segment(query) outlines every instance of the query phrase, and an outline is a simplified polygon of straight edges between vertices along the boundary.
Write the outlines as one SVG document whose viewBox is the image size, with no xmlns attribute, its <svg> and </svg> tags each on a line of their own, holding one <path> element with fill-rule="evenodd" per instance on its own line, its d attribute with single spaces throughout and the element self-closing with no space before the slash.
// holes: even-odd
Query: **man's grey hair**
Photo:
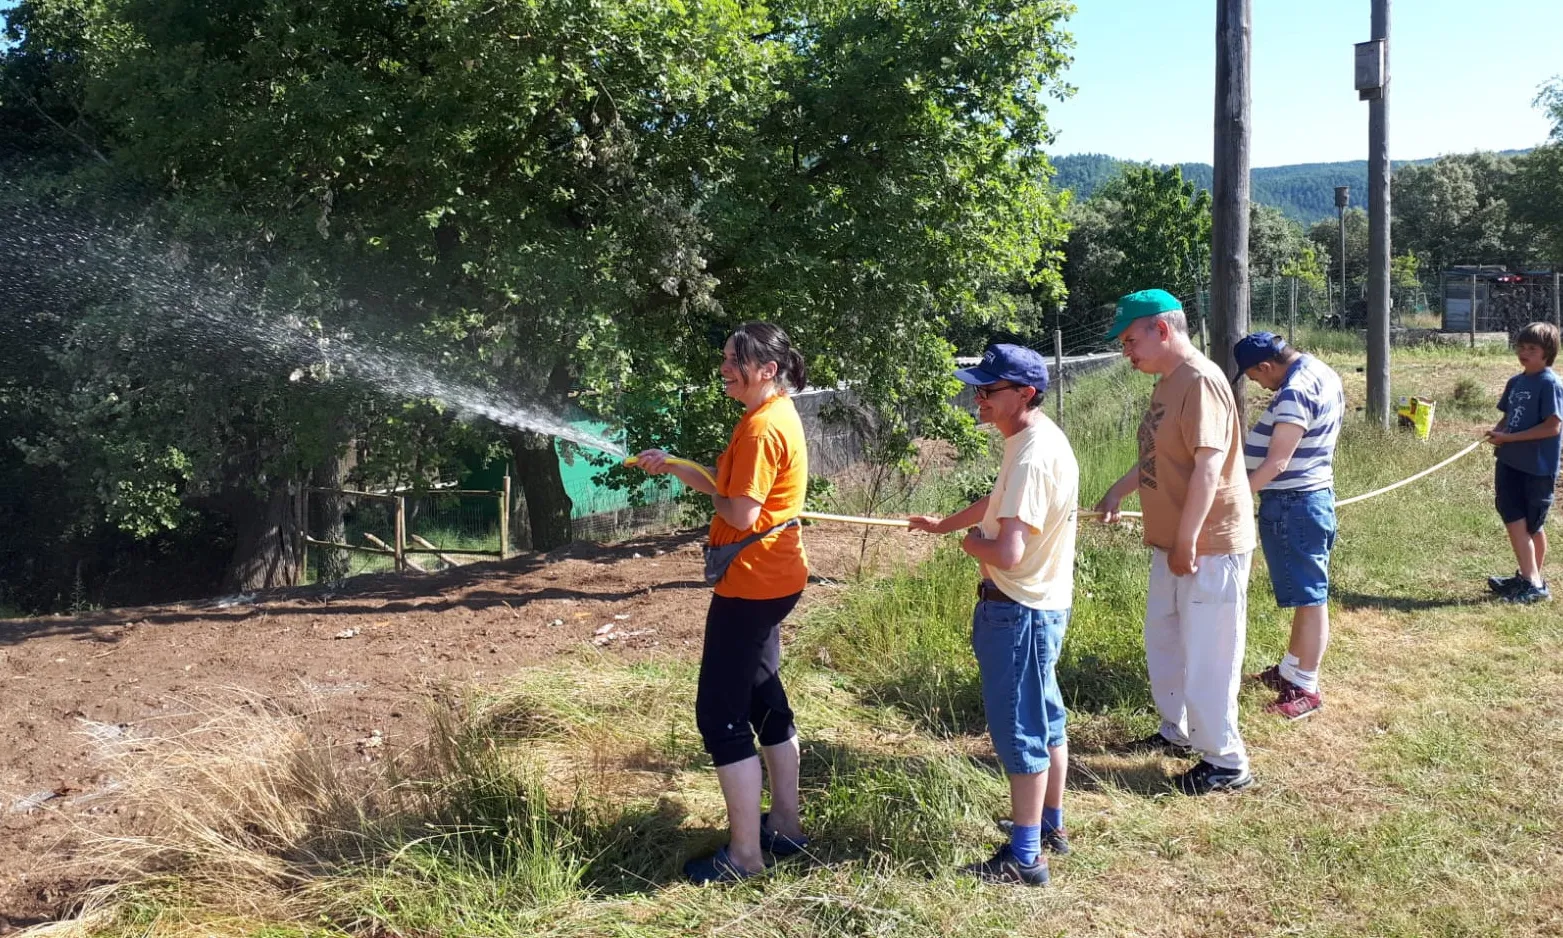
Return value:
<svg viewBox="0 0 1563 938">
<path fill-rule="evenodd" d="M 1169 310 L 1153 316 L 1146 317 L 1143 321 L 1145 328 L 1149 328 L 1151 324 L 1157 321 L 1165 322 L 1172 332 L 1186 336 L 1188 335 L 1188 318 L 1183 310 Z"/>
</svg>

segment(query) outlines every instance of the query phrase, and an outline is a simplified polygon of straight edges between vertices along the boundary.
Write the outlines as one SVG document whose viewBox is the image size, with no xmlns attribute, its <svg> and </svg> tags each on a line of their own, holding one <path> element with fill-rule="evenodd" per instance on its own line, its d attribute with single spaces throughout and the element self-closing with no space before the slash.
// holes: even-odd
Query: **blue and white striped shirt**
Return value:
<svg viewBox="0 0 1563 938">
<path fill-rule="evenodd" d="M 1289 368 L 1280 388 L 1245 440 L 1244 452 L 1247 469 L 1251 474 L 1266 458 L 1275 423 L 1290 423 L 1305 427 L 1305 433 L 1287 466 L 1263 491 L 1311 491 L 1333 487 L 1333 456 L 1345 412 L 1343 389 L 1339 376 L 1321 361 L 1309 355 L 1302 355 Z"/>
</svg>

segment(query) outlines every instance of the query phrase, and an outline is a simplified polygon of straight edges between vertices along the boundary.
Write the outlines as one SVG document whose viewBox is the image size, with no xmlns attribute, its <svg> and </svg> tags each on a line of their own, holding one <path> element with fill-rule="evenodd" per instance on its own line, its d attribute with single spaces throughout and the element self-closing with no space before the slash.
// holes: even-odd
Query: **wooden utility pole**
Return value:
<svg viewBox="0 0 1563 938">
<path fill-rule="evenodd" d="M 1372 0 L 1371 41 L 1357 46 L 1357 85 L 1360 97 L 1370 101 L 1369 147 L 1369 260 L 1366 382 L 1367 386 L 1366 414 L 1370 421 L 1386 428 L 1390 427 L 1392 418 L 1389 367 L 1390 265 L 1391 252 L 1390 207 L 1391 170 L 1388 142 L 1390 0 Z"/>
<path fill-rule="evenodd" d="M 1248 253 L 1250 181 L 1251 92 L 1250 88 L 1251 0 L 1217 0 L 1212 241 L 1211 357 L 1229 376 L 1240 413 L 1246 408 L 1245 383 L 1233 357 L 1234 345 L 1248 332 L 1250 297 Z"/>
</svg>

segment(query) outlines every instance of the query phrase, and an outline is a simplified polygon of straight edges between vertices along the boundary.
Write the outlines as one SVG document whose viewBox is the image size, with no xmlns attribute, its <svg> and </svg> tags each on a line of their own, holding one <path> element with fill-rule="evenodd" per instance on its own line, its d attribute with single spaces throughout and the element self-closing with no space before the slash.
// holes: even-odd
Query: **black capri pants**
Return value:
<svg viewBox="0 0 1563 938">
<path fill-rule="evenodd" d="M 757 600 L 713 595 L 707 617 L 696 701 L 696 722 L 705 747 L 716 767 L 736 763 L 756 755 L 755 736 L 763 747 L 785 743 L 795 735 L 793 714 L 780 678 L 780 624 L 800 600 L 801 592 L 777 599 Z"/>
</svg>

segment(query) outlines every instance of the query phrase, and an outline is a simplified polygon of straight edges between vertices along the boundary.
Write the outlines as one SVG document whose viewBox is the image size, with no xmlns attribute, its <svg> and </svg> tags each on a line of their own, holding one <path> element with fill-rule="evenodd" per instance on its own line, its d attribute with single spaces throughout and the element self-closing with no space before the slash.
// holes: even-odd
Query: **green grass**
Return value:
<svg viewBox="0 0 1563 938">
<path fill-rule="evenodd" d="M 367 784 L 352 837 L 327 838 L 338 852 L 314 864 L 290 859 L 321 840 L 324 814 L 300 809 L 294 838 L 263 847 L 299 877 L 287 886 L 229 875 L 226 890 L 194 889 L 213 875 L 191 865 L 121 894 L 98 934 L 369 935 L 898 935 L 951 937 L 1012 935 L 1537 935 L 1555 933 L 1563 900 L 1555 863 L 1563 846 L 1563 692 L 1555 664 L 1563 623 L 1555 608 L 1510 609 L 1487 600 L 1482 577 L 1513 565 L 1490 503 L 1490 457 L 1485 450 L 1422 482 L 1341 512 L 1332 649 L 1325 665 L 1327 710 L 1296 726 L 1262 716 L 1263 693 L 1245 691 L 1243 725 L 1261 783 L 1245 796 L 1199 800 L 1168 794 L 1173 761 L 1111 756 L 1104 744 L 1153 726 L 1139 637 L 1148 559 L 1133 530 L 1081 529 L 1076 604 L 1058 673 L 1072 710 L 1069 817 L 1077 852 L 1055 864 L 1053 888 L 1026 892 L 973 886 L 951 870 L 991 849 L 1007 800 L 986 739 L 968 635 L 974 565 L 948 544 L 919 564 L 855 584 L 809 614 L 790 645 L 784 671 L 802 730 L 805 819 L 816 846 L 757 883 L 701 890 L 678 883 L 680 860 L 723 842 L 723 804 L 691 718 L 695 666 L 672 660 L 625 664 L 595 654 L 523 671 L 502 687 L 443 695 L 432 745 L 385 781 L 344 779 L 286 796 L 298 805 L 334 803 Z M 1341 440 L 1339 492 L 1348 496 L 1403 477 L 1459 449 L 1486 419 L 1451 406 L 1428 444 L 1354 424 Z M 1123 430 L 1149 383 L 1121 371 L 1103 376 L 1069 428 L 1085 474 L 1114 479 L 1133 459 Z M 1438 396 L 1465 379 L 1490 396 L 1513 369 L 1510 357 L 1396 350 L 1396 385 Z M 1273 606 L 1263 562 L 1256 562 L 1250 594 L 1249 668 L 1273 662 L 1284 642 L 1287 615 Z M 918 496 L 951 509 L 980 467 L 966 467 Z M 1360 352 L 1324 352 L 1361 399 Z M 216 829 L 247 830 L 242 815 Z M 298 754 L 278 751 L 279 774 Z"/>
</svg>

